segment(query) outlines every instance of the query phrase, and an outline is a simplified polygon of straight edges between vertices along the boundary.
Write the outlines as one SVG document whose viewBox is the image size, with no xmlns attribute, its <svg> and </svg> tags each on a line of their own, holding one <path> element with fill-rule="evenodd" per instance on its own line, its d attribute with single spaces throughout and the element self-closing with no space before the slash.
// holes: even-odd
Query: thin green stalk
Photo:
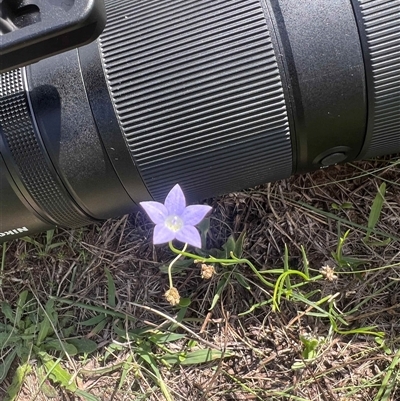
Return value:
<svg viewBox="0 0 400 401">
<path fill-rule="evenodd" d="M 187 252 L 185 252 L 185 248 L 181 251 L 174 247 L 170 241 L 170 249 L 175 253 L 179 255 L 185 256 L 192 259 L 200 261 L 204 263 L 219 263 L 223 265 L 228 265 L 245 264 L 249 266 L 254 273 L 259 279 L 262 283 L 271 288 L 275 288 L 273 284 L 264 279 L 255 266 L 247 259 L 240 259 L 235 257 L 231 251 L 231 259 L 219 259 L 212 256 L 208 258 L 202 257 L 198 255 Z"/>
<path fill-rule="evenodd" d="M 171 262 L 168 267 L 168 271 L 169 283 L 170 288 L 174 287 L 173 286 L 172 273 L 172 267 L 179 259 L 182 255 L 183 254 L 178 254 Z M 183 248 L 182 252 L 184 252 L 186 249 L 188 244 L 186 243 Z M 173 247 L 172 242 L 169 242 L 170 248 L 172 249 Z"/>
</svg>

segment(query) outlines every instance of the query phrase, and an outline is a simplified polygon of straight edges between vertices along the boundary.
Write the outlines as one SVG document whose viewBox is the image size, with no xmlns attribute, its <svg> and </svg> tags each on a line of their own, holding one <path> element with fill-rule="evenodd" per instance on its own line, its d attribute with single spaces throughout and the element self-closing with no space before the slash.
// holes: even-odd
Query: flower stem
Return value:
<svg viewBox="0 0 400 401">
<path fill-rule="evenodd" d="M 229 265 L 244 264 L 248 265 L 261 282 L 271 288 L 275 288 L 274 284 L 271 283 L 264 279 L 264 277 L 260 274 L 255 266 L 247 259 L 240 259 L 235 257 L 231 251 L 231 259 L 220 259 L 210 256 L 212 257 L 207 258 L 187 252 L 185 252 L 187 245 L 186 243 L 184 247 L 181 251 L 174 247 L 170 241 L 169 245 L 171 250 L 178 255 L 185 256 L 192 259 L 200 261 L 204 263 L 218 263 L 222 265 Z"/>
<path fill-rule="evenodd" d="M 170 288 L 174 287 L 173 286 L 172 273 L 172 267 L 181 256 L 183 256 L 183 254 L 179 253 L 178 254 L 171 262 L 168 267 L 168 271 L 169 283 Z M 172 242 L 169 242 L 170 249 L 175 249 L 172 244 Z M 186 243 L 183 248 L 182 252 L 184 252 L 186 249 L 188 244 Z M 175 253 L 177 253 L 176 251 Z"/>
</svg>

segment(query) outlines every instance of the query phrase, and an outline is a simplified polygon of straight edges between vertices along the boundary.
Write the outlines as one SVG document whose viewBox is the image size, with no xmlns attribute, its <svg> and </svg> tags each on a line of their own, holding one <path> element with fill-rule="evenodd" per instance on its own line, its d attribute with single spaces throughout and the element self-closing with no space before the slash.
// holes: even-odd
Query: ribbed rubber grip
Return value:
<svg viewBox="0 0 400 401">
<path fill-rule="evenodd" d="M 368 128 L 370 139 L 369 147 L 364 152 L 363 157 L 371 157 L 400 152 L 400 0 L 353 0 L 353 4 L 358 20 L 363 46 L 369 90 L 368 96 L 369 106 L 369 113 Z"/>
<path fill-rule="evenodd" d="M 21 68 L 0 75 L 0 129 L 4 143 L 3 156 L 6 160 L 10 157 L 9 167 L 14 170 L 14 179 L 21 182 L 21 191 L 26 191 L 38 207 L 37 213 L 50 220 L 49 223 L 71 227 L 78 227 L 90 223 L 90 219 L 81 214 L 58 179 L 46 158 L 46 152 L 37 137 L 33 126 L 24 87 Z"/>
<path fill-rule="evenodd" d="M 259 0 L 183 0 L 161 1 L 108 0 L 106 4 L 109 21 L 100 39 L 100 47 L 109 88 L 119 122 L 129 148 L 147 186 L 155 199 L 162 199 L 175 183 L 179 183 L 191 198 L 200 198 L 210 194 L 222 193 L 289 176 L 292 170 L 292 156 L 287 113 L 279 70 L 265 14 Z"/>
</svg>

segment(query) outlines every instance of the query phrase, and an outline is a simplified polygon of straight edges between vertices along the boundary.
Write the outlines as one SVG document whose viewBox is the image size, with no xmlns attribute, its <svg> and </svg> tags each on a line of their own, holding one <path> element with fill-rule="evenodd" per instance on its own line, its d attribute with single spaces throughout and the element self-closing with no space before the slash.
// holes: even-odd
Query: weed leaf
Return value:
<svg viewBox="0 0 400 401">
<path fill-rule="evenodd" d="M 86 338 L 76 338 L 74 339 L 69 339 L 67 340 L 68 344 L 74 346 L 79 354 L 89 354 L 97 350 L 97 346 L 96 342 Z"/>
<path fill-rule="evenodd" d="M 41 351 L 38 354 L 44 366 L 49 377 L 52 381 L 63 386 L 67 390 L 73 392 L 77 391 L 77 386 L 73 380 L 73 376 L 69 373 L 63 368 L 62 368 L 60 364 L 60 360 L 54 360 L 48 353 Z"/>
<path fill-rule="evenodd" d="M 181 353 L 171 354 L 165 355 L 162 359 L 167 363 L 173 365 L 173 364 L 186 365 L 195 365 L 204 363 L 219 359 L 226 357 L 232 356 L 232 354 L 216 350 L 206 349 L 197 350 L 182 354 Z"/>
<path fill-rule="evenodd" d="M 50 322 L 47 316 L 44 316 L 44 318 L 42 322 L 40 324 L 40 329 L 37 338 L 36 345 L 39 346 L 43 343 L 43 342 L 48 336 L 52 331 L 52 327 Z"/>
<path fill-rule="evenodd" d="M 234 252 L 235 250 L 235 241 L 232 235 L 227 239 L 227 240 L 225 244 L 222 246 L 223 250 L 223 254 L 222 258 L 225 259 L 230 258 L 231 252 Z"/>
<path fill-rule="evenodd" d="M 15 317 L 11 307 L 7 302 L 2 302 L 1 305 L 1 310 L 4 315 L 10 322 L 14 324 L 15 322 Z"/>
<path fill-rule="evenodd" d="M 73 356 L 78 354 L 78 352 L 77 348 L 73 345 L 63 341 L 59 341 L 58 339 L 52 339 L 42 344 L 42 349 L 46 350 L 53 350 L 67 353 L 68 355 Z"/>
<path fill-rule="evenodd" d="M 9 370 L 17 354 L 17 352 L 16 348 L 15 348 L 10 351 L 10 352 L 3 360 L 3 361 L 0 365 L 0 383 L 2 383 L 7 376 Z"/>
<path fill-rule="evenodd" d="M 197 225 L 197 229 L 198 228 L 200 232 L 202 248 L 206 248 L 206 240 L 210 226 L 210 220 L 209 218 L 205 218 Z"/>
<path fill-rule="evenodd" d="M 38 378 L 40 379 L 41 383 L 40 390 L 49 398 L 55 398 L 59 395 L 58 394 L 57 390 L 54 388 L 49 380 L 47 380 L 47 375 L 45 369 L 43 365 L 40 365 L 37 370 Z"/>
<path fill-rule="evenodd" d="M 26 303 L 26 299 L 28 298 L 28 294 L 29 294 L 27 290 L 23 291 L 19 294 L 17 305 L 17 308 L 15 312 L 15 325 L 20 328 L 20 324 L 22 316 L 24 312 L 24 310 Z"/>
<path fill-rule="evenodd" d="M 233 249 L 234 254 L 237 258 L 241 258 L 243 253 L 243 248 L 245 237 L 246 236 L 244 230 L 239 236 L 235 243 L 234 250 Z"/>
<path fill-rule="evenodd" d="M 25 379 L 26 375 L 31 372 L 32 368 L 28 361 L 18 367 L 13 378 L 11 385 L 8 387 L 6 396 L 4 400 L 5 401 L 12 401 L 16 400 L 17 396 L 18 396 Z"/>
</svg>

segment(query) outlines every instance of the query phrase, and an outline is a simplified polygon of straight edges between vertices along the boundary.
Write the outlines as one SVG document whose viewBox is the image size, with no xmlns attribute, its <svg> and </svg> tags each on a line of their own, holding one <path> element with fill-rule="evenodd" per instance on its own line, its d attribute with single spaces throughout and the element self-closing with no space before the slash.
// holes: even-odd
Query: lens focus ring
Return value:
<svg viewBox="0 0 400 401">
<path fill-rule="evenodd" d="M 368 90 L 368 126 L 365 146 L 359 158 L 372 157 L 400 152 L 400 58 L 400 0 L 353 0 L 353 5 L 356 15 L 362 41 L 366 70 Z"/>
<path fill-rule="evenodd" d="M 19 182 L 20 190 L 30 199 L 29 203 L 36 204 L 34 208 L 38 214 L 43 216 L 49 223 L 71 227 L 79 227 L 92 221 L 81 213 L 76 206 L 54 172 L 52 172 L 46 159 L 45 152 L 35 133 L 29 111 L 29 107 L 23 84 L 22 69 L 17 69 L 0 75 L 0 129 L 2 133 L 3 147 L 2 152 L 15 181 Z"/>
<path fill-rule="evenodd" d="M 179 181 L 188 196 L 194 199 L 256 185 L 261 182 L 288 177 L 292 171 L 292 157 L 288 118 L 281 78 L 266 12 L 260 0 L 215 0 L 209 1 L 187 0 L 154 1 L 111 0 L 107 1 L 108 23 L 99 41 L 107 79 L 117 116 L 128 146 L 145 182 L 153 197 L 161 200 L 173 185 Z"/>
</svg>

